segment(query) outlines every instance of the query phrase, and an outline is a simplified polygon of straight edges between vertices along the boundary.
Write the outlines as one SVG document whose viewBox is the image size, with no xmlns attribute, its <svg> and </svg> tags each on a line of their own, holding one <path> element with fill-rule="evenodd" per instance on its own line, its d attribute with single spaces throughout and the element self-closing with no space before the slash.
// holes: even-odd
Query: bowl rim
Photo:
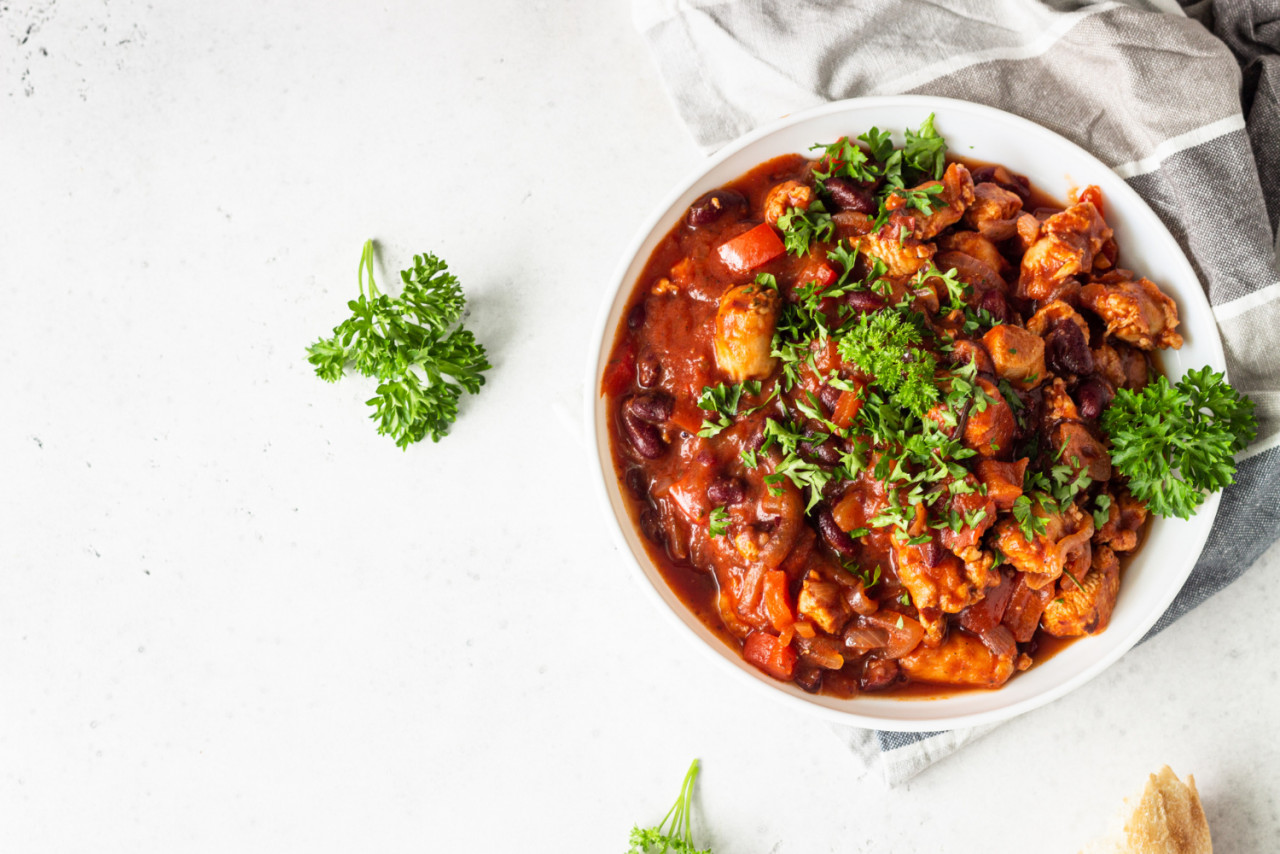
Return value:
<svg viewBox="0 0 1280 854">
<path fill-rule="evenodd" d="M 1147 611 L 1118 643 L 1079 672 L 1030 697 L 981 712 L 900 718 L 820 704 L 813 695 L 799 695 L 761 673 L 745 671 L 708 642 L 667 601 L 643 566 L 627 536 L 622 517 L 615 511 L 609 489 L 618 485 L 612 467 L 601 462 L 612 459 L 606 431 L 597 430 L 598 388 L 616 330 L 608 321 L 620 293 L 635 285 L 626 276 L 646 243 L 660 227 L 664 236 L 674 223 L 666 223 L 676 203 L 725 161 L 771 135 L 825 116 L 852 110 L 918 108 L 921 116 L 955 111 L 994 119 L 1030 135 L 1071 147 L 1092 172 L 1115 174 L 1106 164 L 1081 146 L 1028 119 L 982 104 L 952 98 L 917 95 L 891 95 L 841 99 L 787 115 L 752 130 L 708 156 L 673 186 L 645 217 L 619 257 L 603 297 L 590 337 L 583 400 L 587 441 L 583 443 L 595 492 L 615 545 L 644 595 L 687 639 L 740 682 L 745 681 L 774 700 L 842 725 L 902 732 L 930 732 L 990 724 L 1006 720 L 1052 702 L 1100 674 L 1136 645 L 1162 616 L 1185 583 L 1203 549 L 1219 507 L 1221 492 L 1211 493 L 1195 515 L 1183 570 L 1169 580 L 1161 595 L 1146 605 Z M 1124 207 L 1134 204 L 1151 216 L 1177 251 L 1170 259 L 1197 286 L 1183 310 L 1212 313 L 1198 276 L 1167 227 L 1128 183 L 1115 175 L 1119 182 L 1106 190 L 1108 197 L 1126 196 Z M 1207 347 L 1210 365 L 1226 374 L 1225 357 L 1217 324 L 1211 323 L 1212 335 L 1197 344 Z M 924 708 L 938 701 L 900 699 L 891 701 Z"/>
</svg>

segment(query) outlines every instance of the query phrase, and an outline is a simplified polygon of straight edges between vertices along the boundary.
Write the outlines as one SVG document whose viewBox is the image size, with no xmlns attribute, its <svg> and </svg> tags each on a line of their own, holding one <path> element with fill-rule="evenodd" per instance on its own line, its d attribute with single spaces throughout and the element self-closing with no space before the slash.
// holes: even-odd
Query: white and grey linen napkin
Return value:
<svg viewBox="0 0 1280 854">
<path fill-rule="evenodd" d="M 1205 0 L 1181 8 L 1172 0 L 1109 2 L 950 0 L 946 3 L 877 0 L 632 0 L 635 23 L 648 42 L 674 103 L 697 143 L 709 152 L 763 123 L 822 102 L 864 95 L 912 93 L 945 96 L 983 103 L 1029 119 L 1083 146 L 1113 168 L 1149 203 L 1180 243 L 1200 278 L 1221 330 L 1231 382 L 1258 403 L 1259 437 L 1239 458 L 1238 482 L 1227 491 L 1204 553 L 1175 601 L 1148 638 L 1236 579 L 1280 533 L 1280 279 L 1276 264 L 1280 193 L 1280 6 L 1272 0 Z M 864 763 L 880 766 L 889 785 L 900 783 L 994 728 L 987 727 L 938 733 L 847 731 L 848 745 Z"/>
</svg>

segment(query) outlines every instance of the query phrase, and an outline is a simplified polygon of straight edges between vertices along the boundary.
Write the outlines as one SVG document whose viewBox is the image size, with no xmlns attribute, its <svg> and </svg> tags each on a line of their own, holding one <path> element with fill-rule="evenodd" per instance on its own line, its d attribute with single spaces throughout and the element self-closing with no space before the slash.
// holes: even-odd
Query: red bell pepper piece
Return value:
<svg viewBox="0 0 1280 854">
<path fill-rule="evenodd" d="M 784 254 L 785 250 L 784 244 L 773 227 L 765 222 L 727 241 L 719 246 L 717 251 L 721 259 L 728 267 L 736 272 L 743 273 L 755 269 Z"/>
</svg>

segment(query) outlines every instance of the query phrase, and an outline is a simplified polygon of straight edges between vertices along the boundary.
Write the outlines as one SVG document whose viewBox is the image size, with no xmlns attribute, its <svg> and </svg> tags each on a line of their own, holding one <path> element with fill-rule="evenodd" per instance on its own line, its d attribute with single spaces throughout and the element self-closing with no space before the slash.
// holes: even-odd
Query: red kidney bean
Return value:
<svg viewBox="0 0 1280 854">
<path fill-rule="evenodd" d="M 1059 375 L 1073 374 L 1080 375 L 1089 374 L 1094 370 L 1093 357 L 1083 333 L 1075 322 L 1064 318 L 1058 322 L 1046 340 L 1046 362 L 1049 368 Z"/>
<path fill-rule="evenodd" d="M 994 183 L 1006 190 L 1013 192 L 1022 198 L 1025 203 L 1030 197 L 1030 182 L 1025 176 L 1011 172 L 1002 165 L 980 167 L 972 171 L 972 179 L 975 184 L 987 182 Z"/>
<path fill-rule="evenodd" d="M 831 177 L 824 182 L 824 186 L 838 210 L 846 210 L 871 215 L 877 214 L 877 206 L 874 195 L 862 186 L 848 179 L 837 177 Z"/>
<path fill-rule="evenodd" d="M 817 527 L 825 542 L 835 551 L 845 557 L 854 558 L 858 555 L 856 544 L 849 534 L 840 528 L 828 506 L 820 503 L 813 514 L 817 522 Z"/>
<path fill-rule="evenodd" d="M 884 298 L 870 291 L 855 291 L 846 295 L 845 302 L 856 314 L 868 314 L 882 309 L 885 304 Z"/>
<path fill-rule="evenodd" d="M 837 465 L 842 457 L 840 451 L 830 439 L 820 443 L 814 443 L 807 441 L 799 443 L 799 450 L 805 455 L 827 465 Z"/>
<path fill-rule="evenodd" d="M 707 193 L 697 199 L 690 207 L 687 214 L 687 221 L 689 225 L 694 227 L 707 225 L 719 219 L 724 213 L 740 211 L 746 209 L 746 198 L 736 191 L 725 189 L 718 189 Z"/>
<path fill-rule="evenodd" d="M 651 388 L 660 383 L 663 371 L 661 363 L 652 352 L 644 352 L 637 358 L 636 369 L 637 384 L 643 388 Z"/>
<path fill-rule="evenodd" d="M 658 512 L 652 507 L 647 507 L 639 515 L 639 527 L 646 538 L 655 543 L 660 545 L 665 542 L 666 536 Z"/>
<path fill-rule="evenodd" d="M 630 330 L 636 330 L 643 326 L 646 318 L 646 310 L 644 302 L 639 302 L 628 312 L 627 319 L 627 325 Z"/>
<path fill-rule="evenodd" d="M 917 547 L 919 557 L 924 565 L 929 568 L 935 568 L 941 563 L 944 553 L 942 548 L 938 543 L 936 539 L 930 539 L 929 542 L 923 544 Z"/>
<path fill-rule="evenodd" d="M 881 690 L 889 687 L 899 680 L 901 674 L 900 667 L 896 660 L 888 659 L 870 658 L 865 662 L 860 680 L 860 687 L 865 691 Z"/>
<path fill-rule="evenodd" d="M 801 663 L 796 666 L 793 677 L 796 684 L 808 693 L 816 693 L 821 686 L 824 672 L 820 667 L 806 663 Z"/>
<path fill-rule="evenodd" d="M 1092 378 L 1081 383 L 1077 389 L 1075 395 L 1080 414 L 1084 419 L 1097 419 L 1109 405 L 1114 394 L 1110 387 L 1103 381 Z"/>
<path fill-rule="evenodd" d="M 983 293 L 980 302 L 980 308 L 988 312 L 993 318 L 1002 322 L 1008 322 L 1010 313 L 1008 303 L 1004 294 L 997 290 L 989 290 Z"/>
<path fill-rule="evenodd" d="M 746 486 L 742 478 L 732 477 L 721 477 L 708 486 L 706 494 L 709 501 L 718 506 L 725 506 L 739 503 L 744 500 L 746 493 Z"/>
<path fill-rule="evenodd" d="M 1035 435 L 1043 417 L 1043 390 L 1038 387 L 1026 392 L 1015 389 L 1015 393 L 1023 405 L 1023 409 L 1015 410 L 1015 419 L 1017 426 L 1015 433 L 1015 439 L 1021 441 L 1029 439 Z"/>
<path fill-rule="evenodd" d="M 643 499 L 648 497 L 648 492 L 647 479 L 642 469 L 635 467 L 631 467 L 627 472 L 624 479 L 625 484 L 630 492 L 637 498 Z"/>
<path fill-rule="evenodd" d="M 829 413 L 833 413 L 843 392 L 824 382 L 819 392 L 819 399 Z"/>
<path fill-rule="evenodd" d="M 640 455 L 647 459 L 656 459 L 662 456 L 667 448 L 657 427 L 639 418 L 629 410 L 624 408 L 621 420 L 624 429 L 631 444 Z"/>
<path fill-rule="evenodd" d="M 634 417 L 652 424 L 661 424 L 670 419 L 674 406 L 673 397 L 661 391 L 651 391 L 632 396 L 625 402 L 624 406 Z"/>
</svg>

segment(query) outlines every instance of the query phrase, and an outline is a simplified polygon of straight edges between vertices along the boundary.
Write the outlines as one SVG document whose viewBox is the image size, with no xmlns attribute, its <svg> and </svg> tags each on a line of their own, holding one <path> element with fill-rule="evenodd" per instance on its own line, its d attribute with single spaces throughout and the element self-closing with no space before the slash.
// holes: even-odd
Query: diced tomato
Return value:
<svg viewBox="0 0 1280 854">
<path fill-rule="evenodd" d="M 747 637 L 743 645 L 743 656 L 746 661 L 776 679 L 788 681 L 793 678 L 797 655 L 789 645 L 784 645 L 774 636 L 765 632 L 755 631 Z"/>
<path fill-rule="evenodd" d="M 690 398 L 682 397 L 677 398 L 670 421 L 672 425 L 691 434 L 697 434 L 701 428 L 703 420 L 709 413 L 697 407 L 692 401 L 696 399 L 697 392 L 694 392 L 695 397 Z"/>
<path fill-rule="evenodd" d="M 859 391 L 842 391 L 831 417 L 831 421 L 843 430 L 849 428 L 853 423 L 864 402 L 863 394 Z"/>
<path fill-rule="evenodd" d="M 617 395 L 627 391 L 635 380 L 635 356 L 634 347 L 629 344 L 620 349 L 614 358 L 607 363 L 602 382 L 602 394 Z"/>
<path fill-rule="evenodd" d="M 722 261 L 732 270 L 741 273 L 755 269 L 784 254 L 785 250 L 784 244 L 773 227 L 765 222 L 754 228 L 720 245 L 717 250 Z"/>
<path fill-rule="evenodd" d="M 832 267 L 815 257 L 809 256 L 807 262 L 801 269 L 796 281 L 799 283 L 816 282 L 821 290 L 827 288 L 837 280 L 837 274 Z"/>
<path fill-rule="evenodd" d="M 987 490 L 987 495 L 995 504 L 998 510 L 1007 511 L 1011 510 L 1017 498 L 1023 494 L 1022 486 L 1028 459 L 1025 458 L 1013 463 L 990 460 L 978 461 L 976 474 Z"/>
<path fill-rule="evenodd" d="M 793 612 L 788 600 L 788 583 L 786 574 L 779 570 L 765 572 L 763 586 L 763 600 L 766 613 L 772 625 L 780 631 L 789 629 L 794 622 Z"/>
</svg>

